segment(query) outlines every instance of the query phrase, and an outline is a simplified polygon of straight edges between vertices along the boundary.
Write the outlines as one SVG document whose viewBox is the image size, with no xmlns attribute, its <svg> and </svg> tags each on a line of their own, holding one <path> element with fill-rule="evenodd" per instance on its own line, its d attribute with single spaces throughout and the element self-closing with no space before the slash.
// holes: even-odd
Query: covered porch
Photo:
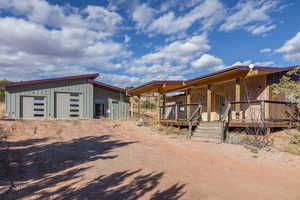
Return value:
<svg viewBox="0 0 300 200">
<path fill-rule="evenodd" d="M 263 125 L 266 127 L 286 127 L 293 126 L 292 122 L 297 121 L 295 111 L 297 106 L 286 101 L 281 96 L 272 95 L 270 87 L 271 83 L 269 75 L 273 74 L 276 69 L 270 68 L 265 68 L 261 67 L 256 69 L 251 69 L 248 67 L 234 67 L 186 81 L 151 82 L 132 90 L 137 96 L 143 92 L 157 92 L 157 120 L 160 124 L 182 126 L 196 126 L 201 122 L 206 122 L 226 121 L 229 127 L 259 127 Z M 182 94 L 170 97 L 166 94 L 175 92 Z"/>
</svg>

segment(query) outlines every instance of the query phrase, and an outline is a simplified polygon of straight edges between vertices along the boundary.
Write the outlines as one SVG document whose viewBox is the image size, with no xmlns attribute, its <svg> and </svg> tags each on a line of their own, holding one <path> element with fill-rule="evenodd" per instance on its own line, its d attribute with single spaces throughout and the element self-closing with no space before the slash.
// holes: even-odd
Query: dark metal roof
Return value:
<svg viewBox="0 0 300 200">
<path fill-rule="evenodd" d="M 101 82 L 93 80 L 89 80 L 87 81 L 97 87 L 105 88 L 119 92 L 124 93 L 125 95 L 126 91 L 125 89 L 114 86 Z"/>
<path fill-rule="evenodd" d="M 27 85 L 38 84 L 52 82 L 68 80 L 77 79 L 94 79 L 98 77 L 100 75 L 97 73 L 93 73 L 95 74 L 87 74 L 83 75 L 71 76 L 55 78 L 46 79 L 34 80 L 27 81 L 13 82 L 4 84 L 0 84 L 0 87 L 7 87 L 23 85 Z"/>
<path fill-rule="evenodd" d="M 199 80 L 210 77 L 220 74 L 228 72 L 237 71 L 248 71 L 250 70 L 249 66 L 233 66 L 228 68 L 227 68 L 223 70 L 219 70 L 219 71 L 208 74 L 191 79 L 184 82 L 184 83 L 188 84 L 194 81 Z M 274 73 L 278 72 L 282 72 L 291 70 L 298 66 L 282 67 L 272 67 L 258 66 L 254 66 L 254 70 L 257 69 L 261 71 L 274 72 Z"/>
<path fill-rule="evenodd" d="M 134 92 L 134 91 L 146 86 L 157 85 L 169 84 L 170 85 L 175 84 L 175 85 L 179 84 L 183 84 L 184 81 L 180 80 L 154 80 L 134 88 L 129 90 L 128 93 Z"/>
</svg>

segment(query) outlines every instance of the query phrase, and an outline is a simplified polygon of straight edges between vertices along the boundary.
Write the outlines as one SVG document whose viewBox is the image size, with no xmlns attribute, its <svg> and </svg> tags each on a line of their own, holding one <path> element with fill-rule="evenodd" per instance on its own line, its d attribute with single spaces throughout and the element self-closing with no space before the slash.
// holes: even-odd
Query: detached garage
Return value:
<svg viewBox="0 0 300 200">
<path fill-rule="evenodd" d="M 58 78 L 29 81 L 15 82 L 5 84 L 0 86 L 5 88 L 5 100 L 7 117 L 11 118 L 30 119 L 86 119 L 101 118 L 105 117 L 110 119 L 127 118 L 129 117 L 129 100 L 124 89 L 93 80 L 98 77 L 98 74 L 86 74 L 88 75 L 73 76 Z"/>
</svg>

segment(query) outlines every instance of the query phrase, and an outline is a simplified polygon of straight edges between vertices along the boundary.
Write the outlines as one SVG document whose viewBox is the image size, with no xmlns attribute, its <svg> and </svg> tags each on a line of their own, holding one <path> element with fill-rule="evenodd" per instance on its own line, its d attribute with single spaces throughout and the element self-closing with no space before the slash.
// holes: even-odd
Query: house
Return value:
<svg viewBox="0 0 300 200">
<path fill-rule="evenodd" d="M 184 81 L 153 81 L 127 91 L 132 95 L 139 96 L 146 92 L 154 92 L 158 93 L 158 99 L 157 104 L 160 108 L 158 111 L 160 124 L 164 124 L 182 126 L 195 126 L 204 125 L 210 122 L 221 122 L 228 121 L 228 127 L 259 127 L 263 123 L 265 127 L 285 127 L 290 126 L 297 116 L 295 116 L 295 105 L 288 102 L 284 96 L 280 95 L 274 95 L 270 86 L 274 83 L 279 81 L 282 75 L 295 67 L 281 67 L 238 66 L 234 66 L 222 70 L 188 80 Z M 182 96 L 177 96 L 165 98 L 167 95 L 176 92 L 184 92 L 186 101 L 182 101 Z M 174 102 L 184 102 L 170 104 L 169 98 Z M 219 123 L 221 127 L 225 123 Z"/>
<path fill-rule="evenodd" d="M 7 83 L 0 86 L 5 88 L 5 104 L 7 117 L 18 119 L 92 119 L 104 117 L 112 119 L 123 118 L 127 118 L 129 114 L 129 100 L 124 89 L 103 83 L 95 80 L 100 74 L 85 74 L 87 75 L 72 76 L 57 78 L 16 82 Z"/>
</svg>

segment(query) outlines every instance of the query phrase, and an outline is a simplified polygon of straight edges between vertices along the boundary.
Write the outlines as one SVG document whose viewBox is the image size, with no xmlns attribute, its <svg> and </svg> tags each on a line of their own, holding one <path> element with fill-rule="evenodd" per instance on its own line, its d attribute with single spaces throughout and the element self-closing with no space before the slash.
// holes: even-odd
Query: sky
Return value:
<svg viewBox="0 0 300 200">
<path fill-rule="evenodd" d="M 186 80 L 234 65 L 246 65 L 283 67 L 300 64 L 300 1 L 294 0 L 155 0 L 148 1 L 134 0 L 0 0 L 0 79 L 7 79 L 13 81 L 27 80 L 95 73 L 100 73 L 98 80 L 121 87 L 134 86 L 153 80 Z"/>
</svg>

